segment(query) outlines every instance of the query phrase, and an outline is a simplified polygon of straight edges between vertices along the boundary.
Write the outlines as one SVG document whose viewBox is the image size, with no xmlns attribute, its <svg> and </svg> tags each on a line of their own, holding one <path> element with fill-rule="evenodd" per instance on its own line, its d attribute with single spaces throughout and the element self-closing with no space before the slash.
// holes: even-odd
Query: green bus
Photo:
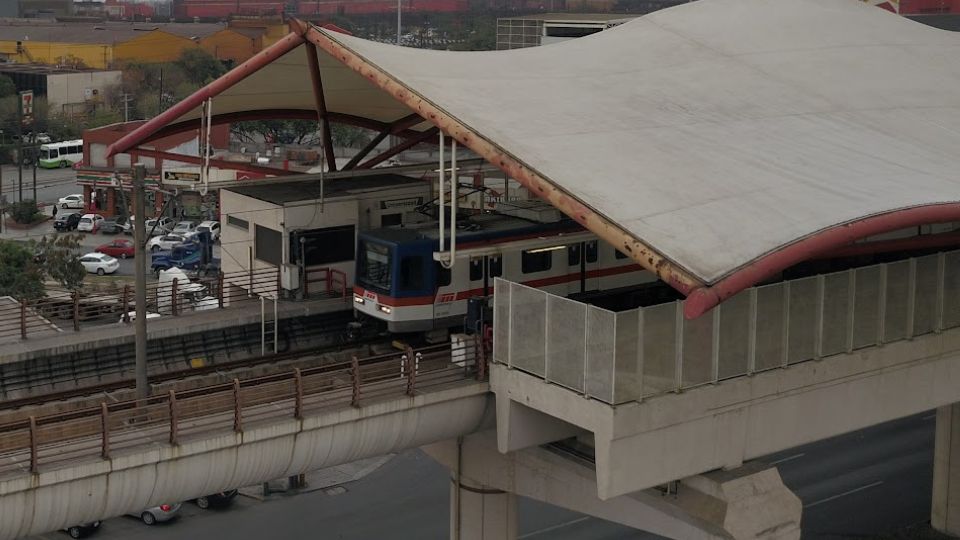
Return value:
<svg viewBox="0 0 960 540">
<path fill-rule="evenodd" d="M 44 144 L 40 146 L 40 150 L 38 162 L 38 166 L 44 168 L 63 168 L 71 166 L 76 163 L 81 161 L 83 157 L 83 140 L 72 140 L 61 142 Z"/>
</svg>

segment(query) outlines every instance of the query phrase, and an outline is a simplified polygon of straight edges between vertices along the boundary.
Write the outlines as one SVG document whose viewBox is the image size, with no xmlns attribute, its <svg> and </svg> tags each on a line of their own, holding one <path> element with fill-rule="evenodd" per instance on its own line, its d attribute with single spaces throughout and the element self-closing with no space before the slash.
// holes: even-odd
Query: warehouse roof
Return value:
<svg viewBox="0 0 960 540">
<path fill-rule="evenodd" d="M 921 223 L 960 220 L 960 129 L 960 35 L 931 28 L 854 0 L 703 0 L 648 15 L 595 35 L 549 46 L 496 52 L 453 52 L 418 50 L 367 41 L 310 26 L 301 35 L 317 46 L 328 111 L 389 122 L 415 111 L 444 130 L 688 295 L 687 315 L 696 315 L 733 293 L 789 265 L 863 237 Z M 148 138 L 163 125 L 196 121 L 202 99 L 216 94 L 213 110 L 224 116 L 252 110 L 313 110 L 315 104 L 306 54 L 289 41 L 248 66 L 253 75 L 219 81 L 118 142 L 111 151 L 121 151 Z"/>
<path fill-rule="evenodd" d="M 113 22 L 81 23 L 48 23 L 44 24 L 8 22 L 0 25 L 0 41 L 27 41 L 94 44 L 111 44 L 129 41 L 152 31 L 158 30 L 189 39 L 200 39 L 228 27 L 222 24 L 206 23 L 135 23 Z"/>
</svg>

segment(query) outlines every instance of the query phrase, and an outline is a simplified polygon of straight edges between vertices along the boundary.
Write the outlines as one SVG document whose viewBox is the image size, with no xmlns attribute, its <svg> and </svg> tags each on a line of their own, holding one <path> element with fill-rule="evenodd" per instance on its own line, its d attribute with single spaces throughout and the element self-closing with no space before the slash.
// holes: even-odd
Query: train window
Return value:
<svg viewBox="0 0 960 540">
<path fill-rule="evenodd" d="M 400 267 L 400 288 L 404 290 L 419 290 L 423 289 L 423 258 L 418 256 L 409 256 L 402 259 Z"/>
<path fill-rule="evenodd" d="M 502 275 L 502 257 L 488 257 L 488 270 L 487 274 L 489 278 L 498 277 Z"/>
<path fill-rule="evenodd" d="M 470 280 L 473 281 L 481 280 L 483 277 L 483 258 L 472 258 L 470 261 L 470 267 L 469 271 L 470 275 Z"/>
<path fill-rule="evenodd" d="M 553 250 L 541 250 L 524 250 L 522 253 L 522 272 L 525 274 L 550 270 L 552 266 Z"/>
<path fill-rule="evenodd" d="M 361 241 L 358 257 L 358 279 L 363 285 L 378 287 L 389 291 L 391 284 L 390 259 L 390 252 L 387 246 L 365 241 Z"/>
<path fill-rule="evenodd" d="M 581 257 L 580 248 L 580 244 L 572 244 L 567 247 L 568 263 L 569 266 L 575 266 L 580 264 Z"/>
<path fill-rule="evenodd" d="M 443 268 L 439 262 L 435 263 L 437 275 L 437 284 L 439 287 L 448 286 L 451 284 L 451 273 L 450 269 Z"/>
<path fill-rule="evenodd" d="M 619 260 L 628 258 L 628 256 L 620 251 L 621 250 L 615 250 L 615 258 Z"/>
<path fill-rule="evenodd" d="M 598 248 L 597 241 L 591 241 L 585 243 L 585 254 L 587 263 L 592 263 L 597 262 L 598 258 Z"/>
</svg>

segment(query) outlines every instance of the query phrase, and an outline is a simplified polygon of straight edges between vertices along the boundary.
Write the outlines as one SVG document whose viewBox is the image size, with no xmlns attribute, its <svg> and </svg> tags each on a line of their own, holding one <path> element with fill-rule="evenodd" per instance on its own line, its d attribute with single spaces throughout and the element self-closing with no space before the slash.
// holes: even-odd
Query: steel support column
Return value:
<svg viewBox="0 0 960 540">
<path fill-rule="evenodd" d="M 326 106 L 325 98 L 316 46 L 312 43 L 306 42 L 305 47 L 308 60 L 316 105 L 318 120 L 321 125 L 323 144 L 329 171 L 336 171 L 337 169 L 332 143 L 332 138 L 328 113 Z"/>
</svg>

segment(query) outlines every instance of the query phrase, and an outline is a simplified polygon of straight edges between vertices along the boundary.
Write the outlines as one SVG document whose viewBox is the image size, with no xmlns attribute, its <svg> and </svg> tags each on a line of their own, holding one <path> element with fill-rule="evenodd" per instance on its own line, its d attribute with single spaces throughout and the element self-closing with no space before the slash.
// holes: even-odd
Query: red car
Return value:
<svg viewBox="0 0 960 540">
<path fill-rule="evenodd" d="M 128 239 L 116 239 L 109 243 L 100 246 L 95 249 L 96 252 L 105 254 L 114 257 L 122 259 L 134 256 L 135 248 L 134 242 Z"/>
</svg>

